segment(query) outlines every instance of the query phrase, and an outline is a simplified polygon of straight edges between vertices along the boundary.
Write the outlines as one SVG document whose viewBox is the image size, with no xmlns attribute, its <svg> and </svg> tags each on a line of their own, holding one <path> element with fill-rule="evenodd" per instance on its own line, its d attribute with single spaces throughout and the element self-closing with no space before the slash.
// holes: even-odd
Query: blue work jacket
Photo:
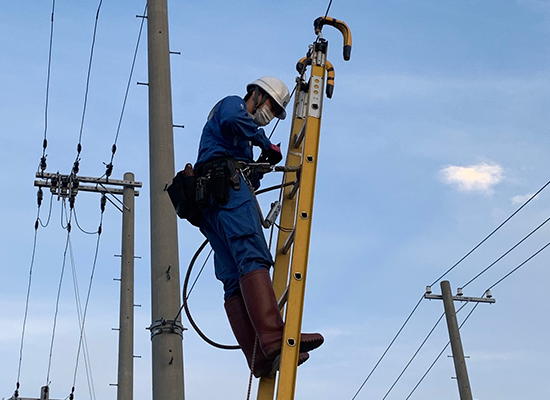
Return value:
<svg viewBox="0 0 550 400">
<path fill-rule="evenodd" d="M 209 118 L 203 129 L 199 147 L 198 157 L 195 165 L 195 169 L 214 159 L 229 157 L 248 162 L 253 162 L 253 146 L 257 146 L 264 150 L 268 149 L 271 145 L 270 141 L 266 136 L 264 129 L 258 126 L 253 120 L 247 110 L 245 101 L 238 96 L 228 96 L 221 100 L 214 108 L 209 116 Z"/>
</svg>

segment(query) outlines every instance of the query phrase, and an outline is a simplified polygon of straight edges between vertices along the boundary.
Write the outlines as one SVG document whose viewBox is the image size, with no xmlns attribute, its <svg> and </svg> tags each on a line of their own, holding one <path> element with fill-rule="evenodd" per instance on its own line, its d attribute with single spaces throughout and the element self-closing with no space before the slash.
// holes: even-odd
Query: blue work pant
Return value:
<svg viewBox="0 0 550 400">
<path fill-rule="evenodd" d="M 204 217 L 200 225 L 200 230 L 210 242 L 215 254 L 214 260 L 216 277 L 224 284 L 224 299 L 229 298 L 239 287 L 240 277 L 259 268 L 270 268 L 273 264 L 273 260 L 266 243 L 262 228 L 261 221 L 256 200 L 247 185 L 242 182 L 239 190 L 231 189 L 228 203 L 222 206 L 212 201 L 209 207 L 203 210 Z"/>
</svg>

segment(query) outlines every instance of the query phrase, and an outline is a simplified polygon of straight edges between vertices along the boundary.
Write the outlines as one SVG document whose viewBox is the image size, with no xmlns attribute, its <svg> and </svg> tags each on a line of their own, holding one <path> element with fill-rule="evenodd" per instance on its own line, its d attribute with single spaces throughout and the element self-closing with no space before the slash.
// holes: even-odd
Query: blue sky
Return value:
<svg viewBox="0 0 550 400">
<path fill-rule="evenodd" d="M 341 56 L 342 39 L 338 31 L 325 28 L 330 60 L 336 69 L 335 96 L 324 105 L 304 323 L 304 331 L 322 331 L 327 341 L 298 372 L 297 399 L 352 398 L 426 288 L 549 180 L 550 72 L 550 2 L 546 0 L 454 1 L 334 1 L 329 15 L 346 21 L 353 33 L 352 60 L 344 62 Z M 315 38 L 311 22 L 326 11 L 327 2 L 169 2 L 171 50 L 182 53 L 171 57 L 174 123 L 186 126 L 174 130 L 177 168 L 195 160 L 201 128 L 212 105 L 227 94 L 243 94 L 247 83 L 262 75 L 276 75 L 292 86 L 296 74 L 294 67 Z M 4 173 L 0 281 L 0 397 L 11 397 L 15 386 L 36 212 L 36 190 L 32 185 L 42 150 L 51 2 L 28 1 L 5 4 L 0 32 L 0 166 Z M 496 305 L 480 304 L 461 331 L 475 399 L 550 398 L 547 332 L 550 326 L 545 303 L 548 278 L 548 252 L 543 252 L 493 289 Z M 109 161 L 138 32 L 144 5 L 113 0 L 102 2 L 82 142 L 81 175 L 100 176 Z M 97 3 L 56 2 L 48 123 L 48 171 L 68 173 L 75 158 L 83 106 L 85 81 Z M 146 40 L 143 36 L 120 134 L 113 177 L 131 170 L 144 185 L 136 202 L 136 283 L 136 331 L 135 399 L 151 398 L 150 338 L 145 328 L 150 324 L 147 89 L 134 83 L 147 81 Z M 62 202 L 54 198 L 49 227 L 39 228 L 21 376 L 21 396 L 34 397 L 46 380 L 53 317 L 66 234 L 60 225 Z M 96 397 L 115 398 L 117 356 L 118 284 L 121 214 L 109 204 L 105 213 L 99 256 L 86 327 Z M 242 354 L 209 348 L 191 329 L 184 334 L 185 385 L 187 398 L 245 397 L 248 374 Z M 545 191 L 446 277 L 455 291 L 505 252 L 549 216 L 549 193 Z M 394 345 L 356 399 L 383 398 L 444 309 L 440 301 L 424 301 Z M 75 368 L 78 328 L 70 263 L 63 282 L 50 378 L 53 398 L 65 398 L 69 394 Z M 208 264 L 189 302 L 197 322 L 215 341 L 234 343 L 223 309 L 221 287 Z M 478 296 L 548 242 L 549 228 L 545 227 L 463 290 L 467 296 Z M 387 398 L 405 399 L 449 339 L 442 322 Z M 449 349 L 410 398 L 459 398 Z M 71 237 L 81 296 L 87 291 L 96 238 L 74 229 Z M 82 228 L 94 231 L 99 223 L 99 196 L 81 192 L 75 207 Z M 181 275 L 202 239 L 197 230 L 179 221 Z M 90 398 L 83 364 L 79 365 L 76 398 Z M 273 141 L 286 143 L 290 126 L 287 120 L 276 129 Z M 41 217 L 47 217 L 50 197 L 46 195 Z M 280 179 L 267 176 L 265 186 Z M 267 206 L 273 199 L 266 195 L 261 201 Z M 458 314 L 461 322 L 470 306 Z"/>
</svg>

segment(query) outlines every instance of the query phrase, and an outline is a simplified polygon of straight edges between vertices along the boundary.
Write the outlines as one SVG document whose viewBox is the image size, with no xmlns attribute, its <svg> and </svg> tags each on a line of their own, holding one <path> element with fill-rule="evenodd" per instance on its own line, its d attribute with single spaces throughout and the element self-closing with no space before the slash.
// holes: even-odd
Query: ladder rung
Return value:
<svg viewBox="0 0 550 400">
<path fill-rule="evenodd" d="M 287 239 L 285 243 L 281 249 L 281 253 L 283 254 L 287 254 L 290 249 L 290 248 L 294 241 L 295 235 L 295 229 L 293 229 L 291 233 Z"/>
<path fill-rule="evenodd" d="M 306 129 L 307 122 L 306 120 L 302 126 L 299 132 L 295 137 L 293 145 L 294 145 L 295 148 L 301 147 L 300 146 L 304 138 Z"/>
<path fill-rule="evenodd" d="M 300 186 L 300 181 L 298 178 L 292 186 L 288 194 L 288 198 L 291 199 L 293 199 L 296 195 Z"/>
<path fill-rule="evenodd" d="M 283 308 L 287 301 L 288 300 L 289 286 L 287 286 L 281 297 L 278 302 L 278 305 L 280 311 Z"/>
</svg>

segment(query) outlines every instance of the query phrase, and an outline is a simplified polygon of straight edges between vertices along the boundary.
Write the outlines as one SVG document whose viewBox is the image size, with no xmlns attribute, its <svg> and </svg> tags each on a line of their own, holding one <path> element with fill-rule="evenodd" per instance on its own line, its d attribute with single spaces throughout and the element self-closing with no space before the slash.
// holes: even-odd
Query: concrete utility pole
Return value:
<svg viewBox="0 0 550 400">
<path fill-rule="evenodd" d="M 134 251 L 135 191 L 133 186 L 124 186 L 123 191 L 123 209 L 121 266 L 120 311 L 119 334 L 119 350 L 118 367 L 117 400 L 133 400 L 133 394 L 134 348 Z M 134 174 L 127 172 L 124 176 L 124 181 L 134 181 Z"/>
<path fill-rule="evenodd" d="M 166 0 L 148 0 L 147 10 L 148 26 L 148 59 L 150 174 L 151 230 L 152 323 L 150 327 L 152 344 L 153 400 L 179 400 L 184 398 L 182 337 L 183 327 L 179 320 L 174 320 L 180 308 L 181 300 L 178 252 L 177 219 L 168 195 L 165 190 L 175 174 L 171 88 L 168 21 Z"/>
<path fill-rule="evenodd" d="M 486 292 L 487 298 L 463 297 L 461 288 L 457 291 L 460 293 L 456 296 L 452 296 L 451 287 L 449 281 L 442 281 L 440 285 L 442 293 L 441 295 L 432 295 L 429 286 L 424 297 L 428 299 L 439 299 L 443 300 L 450 341 L 454 363 L 460 398 L 462 400 L 473 400 L 463 349 L 461 338 L 454 305 L 454 301 L 496 303 L 489 291 Z"/>
<path fill-rule="evenodd" d="M 68 199 L 72 207 L 79 192 L 91 192 L 104 194 L 101 205 L 103 211 L 107 199 L 123 213 L 122 246 L 121 291 L 119 335 L 119 351 L 118 389 L 117 400 L 131 400 L 133 395 L 133 381 L 134 305 L 134 210 L 135 198 L 140 192 L 134 189 L 141 187 L 143 183 L 134 181 L 134 173 L 126 173 L 123 180 L 78 176 L 74 174 L 67 175 L 56 173 L 37 172 L 36 176 L 40 180 L 35 180 L 34 185 L 41 188 L 48 188 L 53 195 L 57 195 L 58 199 L 63 198 Z M 49 400 L 49 386 L 44 386 L 41 390 L 40 400 Z M 123 195 L 122 209 L 106 195 L 114 196 Z M 33 399 L 20 398 L 16 396 L 16 400 L 35 400 Z M 122 185 L 123 189 L 115 188 Z M 40 188 L 39 198 L 42 193 Z"/>
<path fill-rule="evenodd" d="M 442 295 L 451 346 L 457 379 L 460 397 L 461 400 L 473 400 L 464 355 L 458 324 L 456 316 L 452 293 L 449 281 L 442 281 L 440 285 L 441 287 Z"/>
</svg>

